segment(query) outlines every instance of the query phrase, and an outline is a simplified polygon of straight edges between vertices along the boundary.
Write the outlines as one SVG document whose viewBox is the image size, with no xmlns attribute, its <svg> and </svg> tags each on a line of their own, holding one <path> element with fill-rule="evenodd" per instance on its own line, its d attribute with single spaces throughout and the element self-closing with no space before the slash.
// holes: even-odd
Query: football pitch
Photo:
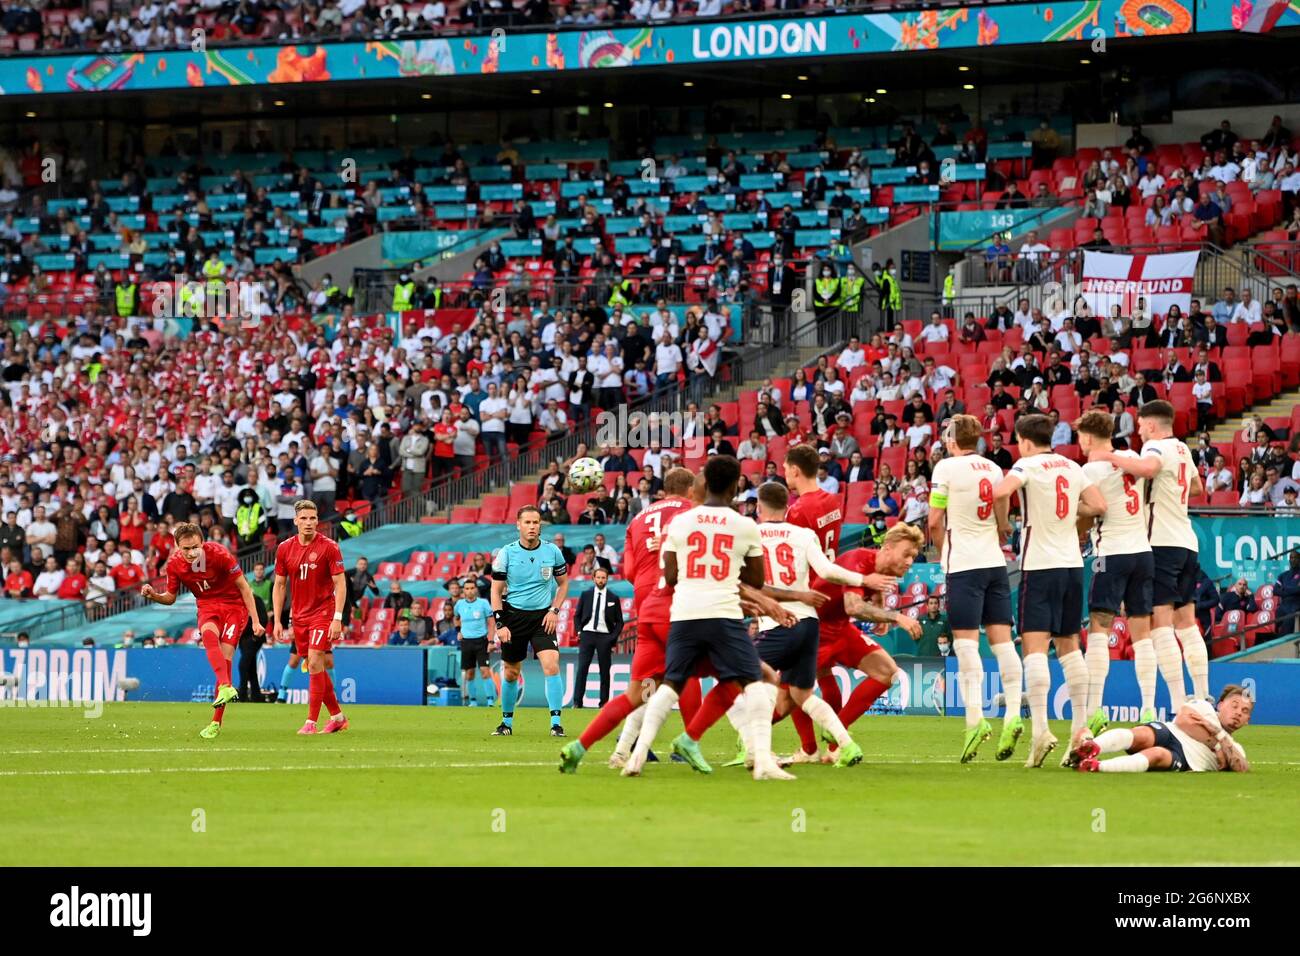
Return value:
<svg viewBox="0 0 1300 956">
<path fill-rule="evenodd" d="M 197 737 L 211 710 L 199 704 L 110 704 L 96 720 L 69 708 L 0 709 L 0 801 L 4 806 L 0 865 L 509 865 L 803 865 L 1300 864 L 1300 752 L 1295 728 L 1254 726 L 1241 733 L 1254 773 L 1085 775 L 1059 769 L 1059 749 L 1039 771 L 1023 769 L 1026 741 L 1006 764 L 993 760 L 995 737 L 970 766 L 957 763 L 962 724 L 956 717 L 866 717 L 853 728 L 867 755 L 859 767 L 795 766 L 798 782 L 755 784 L 743 770 L 717 767 L 734 753 L 730 730 L 715 728 L 703 743 L 716 772 L 705 777 L 678 763 L 651 764 L 641 779 L 624 779 L 605 765 L 614 740 L 597 745 L 574 776 L 557 773 L 559 742 L 548 736 L 542 710 L 520 710 L 513 738 L 491 738 L 495 709 L 351 706 L 351 730 L 333 736 L 297 737 L 303 707 L 231 705 L 222 737 L 210 743 Z M 571 739 L 596 712 L 565 711 Z M 777 750 L 793 750 L 795 736 L 787 721 L 776 729 Z M 672 715 L 656 749 L 664 757 L 681 721 Z M 1064 742 L 1068 727 L 1054 721 L 1053 730 Z"/>
</svg>

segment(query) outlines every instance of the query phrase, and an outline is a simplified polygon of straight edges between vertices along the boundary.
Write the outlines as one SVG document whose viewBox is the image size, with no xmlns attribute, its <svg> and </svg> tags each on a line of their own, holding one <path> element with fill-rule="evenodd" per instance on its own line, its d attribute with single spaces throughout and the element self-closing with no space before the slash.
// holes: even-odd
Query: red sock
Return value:
<svg viewBox="0 0 1300 956">
<path fill-rule="evenodd" d="M 205 653 L 214 674 L 214 680 L 218 686 L 229 682 L 227 670 L 228 664 L 225 659 L 217 635 L 212 630 L 204 630 L 202 634 L 202 640 Z"/>
<path fill-rule="evenodd" d="M 635 708 L 633 700 L 623 694 L 608 701 L 595 718 L 581 734 L 579 740 L 584 749 L 589 749 L 596 743 L 611 733 Z"/>
<path fill-rule="evenodd" d="M 231 660 L 226 660 L 224 667 L 225 683 L 232 684 L 233 686 L 232 671 L 232 664 Z"/>
<path fill-rule="evenodd" d="M 223 721 L 225 707 L 224 705 L 219 707 L 214 707 L 212 720 L 220 725 Z"/>
<path fill-rule="evenodd" d="M 889 685 L 883 683 L 873 678 L 869 678 L 854 689 L 844 707 L 840 710 L 838 715 L 843 725 L 847 728 L 871 707 L 874 702 L 889 689 Z"/>
<path fill-rule="evenodd" d="M 837 713 L 843 706 L 842 694 L 838 680 L 833 673 L 818 678 L 818 686 L 822 697 Z"/>
<path fill-rule="evenodd" d="M 326 676 L 322 673 L 309 673 L 309 712 L 308 719 L 313 723 L 317 721 L 321 707 L 323 694 L 323 686 L 322 679 Z"/>
<path fill-rule="evenodd" d="M 684 725 L 689 727 L 699 710 L 702 702 L 702 690 L 699 679 L 691 676 L 686 682 L 679 697 L 678 705 L 680 710 Z"/>
<path fill-rule="evenodd" d="M 790 715 L 800 739 L 802 750 L 808 754 L 815 754 L 819 748 L 812 719 L 799 707 L 793 706 Z"/>
<path fill-rule="evenodd" d="M 698 710 L 686 727 L 686 733 L 692 740 L 699 741 L 704 733 L 726 714 L 739 695 L 739 689 L 733 682 L 717 684 L 704 698 Z"/>
<path fill-rule="evenodd" d="M 321 699 L 327 711 L 331 717 L 335 716 L 341 713 L 341 709 L 337 701 L 333 685 L 332 678 L 327 670 L 321 673 L 322 681 L 321 687 L 322 689 Z"/>
</svg>

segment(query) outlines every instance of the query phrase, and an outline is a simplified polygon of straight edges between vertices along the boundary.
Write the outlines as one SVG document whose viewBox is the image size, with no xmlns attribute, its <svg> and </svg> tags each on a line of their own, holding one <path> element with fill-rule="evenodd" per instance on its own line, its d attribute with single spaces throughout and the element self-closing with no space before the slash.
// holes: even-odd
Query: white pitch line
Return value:
<svg viewBox="0 0 1300 956">
<path fill-rule="evenodd" d="M 218 744 L 204 747 L 108 748 L 45 749 L 3 750 L 0 755 L 33 755 L 122 753 L 186 753 L 190 752 L 251 753 L 273 753 L 272 747 L 228 747 Z M 400 754 L 403 750 L 392 748 L 349 748 L 345 750 L 331 751 L 341 753 L 379 753 Z M 463 753 L 466 748 L 420 748 L 416 753 Z"/>
<path fill-rule="evenodd" d="M 281 772 L 323 770 L 384 770 L 501 767 L 555 767 L 554 761 L 536 762 L 495 762 L 465 762 L 390 764 L 344 765 L 252 766 L 172 768 L 122 768 L 59 770 L 8 770 L 0 772 L 2 777 L 104 775 L 125 775 L 177 773 L 234 773 Z"/>
</svg>

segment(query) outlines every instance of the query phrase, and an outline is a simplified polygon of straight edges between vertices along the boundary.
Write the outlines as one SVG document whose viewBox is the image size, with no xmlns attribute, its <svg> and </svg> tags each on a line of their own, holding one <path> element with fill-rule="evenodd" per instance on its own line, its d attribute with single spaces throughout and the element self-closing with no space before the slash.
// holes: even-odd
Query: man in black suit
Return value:
<svg viewBox="0 0 1300 956">
<path fill-rule="evenodd" d="M 1209 358 L 1208 350 L 1203 347 L 1197 350 L 1196 361 L 1192 369 L 1192 375 L 1199 371 L 1204 371 L 1209 382 L 1221 382 L 1223 379 L 1220 367 Z"/>
<path fill-rule="evenodd" d="M 773 322 L 773 342 L 780 342 L 788 326 L 787 320 L 792 295 L 797 281 L 793 268 L 786 264 L 782 255 L 778 252 L 773 259 L 767 275 L 767 287 L 772 308 Z"/>
<path fill-rule="evenodd" d="M 593 574 L 594 587 L 579 598 L 576 620 L 579 632 L 580 652 L 574 688 L 574 708 L 582 708 L 589 669 L 594 654 L 597 659 L 600 672 L 600 706 L 604 707 L 610 696 L 612 649 L 621 632 L 624 622 L 619 598 L 608 589 L 609 572 L 600 567 Z"/>
</svg>

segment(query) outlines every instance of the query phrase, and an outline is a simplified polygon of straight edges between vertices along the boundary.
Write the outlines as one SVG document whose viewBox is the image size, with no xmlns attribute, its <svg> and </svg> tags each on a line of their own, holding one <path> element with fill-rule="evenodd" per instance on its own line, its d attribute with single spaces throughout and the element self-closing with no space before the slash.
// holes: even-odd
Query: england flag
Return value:
<svg viewBox="0 0 1300 956">
<path fill-rule="evenodd" d="M 1289 0 L 1243 0 L 1233 8 L 1233 24 L 1240 32 L 1266 33 L 1272 30 L 1289 5 Z"/>
<path fill-rule="evenodd" d="M 1131 316 L 1137 310 L 1154 315 L 1165 315 L 1171 305 L 1177 304 L 1184 314 L 1189 311 L 1199 252 L 1186 252 L 1156 255 L 1125 255 L 1085 251 L 1081 291 L 1095 316 L 1109 316 L 1113 306 L 1120 305 L 1123 316 Z"/>
</svg>

